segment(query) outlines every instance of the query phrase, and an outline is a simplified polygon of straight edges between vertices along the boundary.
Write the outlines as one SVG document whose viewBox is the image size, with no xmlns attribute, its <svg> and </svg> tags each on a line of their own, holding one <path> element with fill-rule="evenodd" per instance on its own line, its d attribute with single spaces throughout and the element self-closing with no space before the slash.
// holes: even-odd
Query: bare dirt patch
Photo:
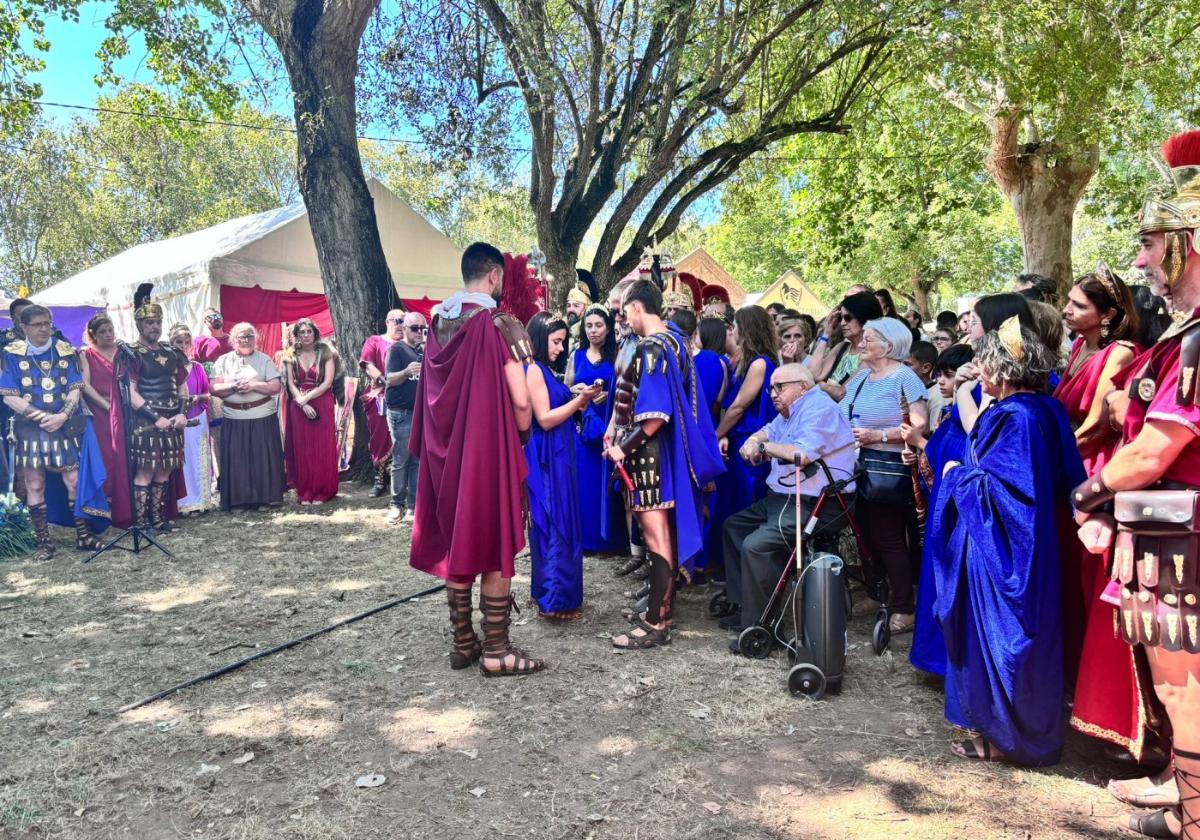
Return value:
<svg viewBox="0 0 1200 840">
<path fill-rule="evenodd" d="M 429 587 L 431 579 L 407 568 L 408 527 L 384 525 L 382 507 L 349 484 L 335 505 L 191 519 L 165 541 L 177 557 L 109 555 L 84 568 L 65 544 L 50 564 L 0 563 L 0 836 L 16 838 L 481 838 L 929 838 L 1124 837 L 1102 783 L 1113 770 L 1093 743 L 1071 736 L 1065 763 L 1042 771 L 969 763 L 949 756 L 939 690 L 909 668 L 903 637 L 880 659 L 870 653 L 866 623 L 853 625 L 844 693 L 820 704 L 794 699 L 785 689 L 786 660 L 747 661 L 726 652 L 727 637 L 705 615 L 709 589 L 682 591 L 675 643 L 666 651 L 615 653 L 602 635 L 621 629 L 622 588 L 608 558 L 588 558 L 585 619 L 553 627 L 526 613 L 516 618 L 515 640 L 552 663 L 548 674 L 516 680 L 484 680 L 474 671 L 450 672 L 445 601 L 440 594 L 409 603 L 124 716 L 112 714 L 125 703 L 387 600 Z M 387 777 L 378 787 L 356 787 L 356 778 L 377 774 Z M 528 574 L 515 583 L 522 603 L 528 593 Z"/>
</svg>

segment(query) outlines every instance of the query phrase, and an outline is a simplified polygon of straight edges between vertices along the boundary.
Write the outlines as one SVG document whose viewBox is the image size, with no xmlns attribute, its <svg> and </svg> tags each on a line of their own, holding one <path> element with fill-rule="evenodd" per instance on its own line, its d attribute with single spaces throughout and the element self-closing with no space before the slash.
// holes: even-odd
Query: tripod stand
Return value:
<svg viewBox="0 0 1200 840">
<path fill-rule="evenodd" d="M 155 539 L 154 529 L 144 525 L 138 520 L 134 482 L 135 466 L 132 461 L 130 444 L 134 419 L 130 394 L 129 361 L 133 354 L 126 344 L 119 343 L 114 369 L 121 398 L 122 426 L 124 441 L 124 455 L 126 466 L 126 484 L 132 519 L 131 525 L 82 561 L 85 565 L 104 553 L 113 550 L 122 550 L 137 554 L 152 545 L 168 557 L 173 557 L 172 553 Z M 132 547 L 122 544 L 126 539 L 132 537 Z"/>
</svg>

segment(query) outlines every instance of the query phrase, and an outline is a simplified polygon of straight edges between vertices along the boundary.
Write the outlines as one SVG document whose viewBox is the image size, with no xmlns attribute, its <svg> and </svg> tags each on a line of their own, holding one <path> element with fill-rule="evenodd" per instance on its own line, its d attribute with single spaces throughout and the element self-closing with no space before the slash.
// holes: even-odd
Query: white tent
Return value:
<svg viewBox="0 0 1200 840">
<path fill-rule="evenodd" d="M 108 308 L 119 335 L 132 336 L 132 294 L 141 283 L 154 283 L 154 299 L 164 307 L 164 323 L 187 323 L 198 330 L 206 307 L 220 307 L 220 287 L 226 285 L 275 291 L 324 292 L 313 238 L 302 201 L 290 206 L 232 220 L 179 237 L 138 245 L 33 295 L 33 301 L 46 305 L 87 305 Z M 461 287 L 460 248 L 377 180 L 369 179 L 368 186 L 374 202 L 383 251 L 400 298 L 441 300 Z"/>
</svg>

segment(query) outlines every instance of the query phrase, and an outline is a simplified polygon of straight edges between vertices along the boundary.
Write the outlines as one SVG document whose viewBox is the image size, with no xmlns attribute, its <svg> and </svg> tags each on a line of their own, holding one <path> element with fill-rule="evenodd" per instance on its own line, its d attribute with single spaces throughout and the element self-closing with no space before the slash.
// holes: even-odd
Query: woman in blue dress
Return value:
<svg viewBox="0 0 1200 840">
<path fill-rule="evenodd" d="M 1057 763 L 1062 752 L 1064 723 L 1060 535 L 1071 533 L 1071 490 L 1086 477 L 1063 405 L 1045 392 L 1052 358 L 1034 331 L 1021 328 L 1015 315 L 975 343 L 975 366 L 985 392 L 993 399 L 971 430 L 964 462 L 949 461 L 944 468 L 928 536 L 941 544 L 934 554 L 936 596 L 934 614 L 942 629 L 947 651 L 946 700 L 948 712 L 962 715 L 975 736 L 952 744 L 952 750 L 961 757 L 1037 766 Z"/>
<path fill-rule="evenodd" d="M 740 511 L 765 495 L 769 463 L 753 466 L 735 456 L 748 437 L 766 425 L 777 413 L 770 398 L 768 386 L 770 378 L 778 364 L 779 342 L 772 319 L 762 307 L 750 306 L 737 310 L 732 327 L 728 333 L 727 345 L 737 361 L 734 375 L 723 401 L 724 413 L 716 432 L 728 469 L 725 478 L 726 490 L 720 502 L 728 513 Z"/>
<path fill-rule="evenodd" d="M 940 486 L 940 474 L 949 461 L 962 462 L 965 458 L 967 435 L 959 417 L 959 409 L 953 403 L 957 371 L 973 359 L 973 352 L 969 346 L 959 344 L 950 346 L 937 357 L 936 374 L 939 389 L 950 404 L 932 436 L 927 441 L 920 430 L 908 425 L 902 426 L 903 439 L 915 450 L 922 450 L 929 465 L 932 481 L 925 489 L 930 511 L 934 508 Z M 923 541 L 913 641 L 909 656 L 911 664 L 922 671 L 941 677 L 946 675 L 946 650 L 941 628 L 933 617 L 933 607 L 936 597 L 933 554 L 938 545 L 937 538 L 927 538 Z M 958 725 L 964 725 L 962 715 L 947 712 L 947 718 Z"/>
<path fill-rule="evenodd" d="M 583 409 L 576 446 L 576 470 L 579 498 L 583 552 L 615 552 L 624 548 L 627 540 L 621 501 L 611 490 L 611 464 L 603 458 L 603 439 L 611 414 L 611 402 L 608 398 L 614 384 L 614 361 L 616 353 L 616 339 L 612 315 L 603 305 L 593 304 L 585 311 L 582 324 L 586 346 L 576 349 L 566 370 L 566 383 L 574 393 L 598 381 L 603 383 L 600 395 Z"/>
<path fill-rule="evenodd" d="M 583 597 L 583 568 L 579 500 L 575 478 L 576 434 L 573 417 L 599 395 L 602 390 L 590 383 L 576 395 L 554 375 L 553 366 L 563 353 L 568 328 L 564 320 L 547 312 L 539 312 L 527 323 L 535 361 L 526 366 L 526 376 L 534 417 L 530 438 L 524 449 L 529 471 L 527 481 L 530 514 L 531 592 L 542 617 L 552 620 L 571 620 L 580 617 Z"/>
</svg>

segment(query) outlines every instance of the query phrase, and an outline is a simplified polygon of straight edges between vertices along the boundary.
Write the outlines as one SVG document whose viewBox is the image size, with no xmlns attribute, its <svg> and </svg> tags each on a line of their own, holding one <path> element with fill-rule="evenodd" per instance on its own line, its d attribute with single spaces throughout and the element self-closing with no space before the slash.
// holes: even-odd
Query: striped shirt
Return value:
<svg viewBox="0 0 1200 840">
<path fill-rule="evenodd" d="M 847 382 L 845 395 L 839 404 L 844 416 L 849 420 L 852 427 L 871 429 L 893 429 L 899 427 L 902 421 L 900 403 L 901 393 L 906 397 L 910 405 L 927 400 L 928 392 L 921 380 L 907 365 L 901 364 L 880 380 L 870 380 L 871 370 L 863 368 Z"/>
</svg>

